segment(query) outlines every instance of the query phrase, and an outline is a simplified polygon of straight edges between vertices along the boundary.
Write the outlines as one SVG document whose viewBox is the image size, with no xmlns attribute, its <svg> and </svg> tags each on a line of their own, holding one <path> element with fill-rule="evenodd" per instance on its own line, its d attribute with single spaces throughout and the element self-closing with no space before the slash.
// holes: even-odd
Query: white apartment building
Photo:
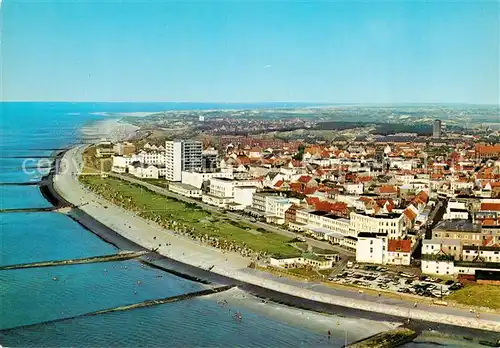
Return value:
<svg viewBox="0 0 500 348">
<path fill-rule="evenodd" d="M 364 189 L 364 185 L 361 183 L 347 183 L 345 186 L 345 188 L 348 194 L 355 194 L 359 195 L 363 194 Z"/>
<path fill-rule="evenodd" d="M 208 173 L 193 171 L 182 171 L 182 176 L 181 174 L 183 184 L 190 185 L 200 189 L 202 188 L 203 183 L 214 178 L 222 178 L 233 179 L 233 175 L 232 171 L 218 172 Z"/>
<path fill-rule="evenodd" d="M 450 200 L 447 204 L 447 208 L 446 212 L 443 217 L 443 219 L 448 220 L 467 220 L 469 217 L 467 206 L 465 202 L 452 201 Z"/>
<path fill-rule="evenodd" d="M 201 141 L 189 140 L 176 140 L 172 141 L 166 141 L 165 148 L 165 162 L 167 170 L 166 179 L 170 181 L 182 181 L 182 171 L 200 171 L 202 167 L 202 152 L 203 150 Z"/>
<path fill-rule="evenodd" d="M 234 187 L 234 203 L 237 204 L 243 209 L 247 207 L 252 205 L 253 200 L 253 196 L 257 189 L 257 187 L 253 186 L 238 186 Z"/>
<path fill-rule="evenodd" d="M 233 180 L 226 178 L 213 178 L 210 180 L 209 193 L 207 194 L 203 194 L 202 201 L 209 204 L 224 208 L 229 204 L 234 202 L 234 191 L 235 187 L 244 186 L 249 186 L 260 187 L 260 180 Z"/>
<path fill-rule="evenodd" d="M 463 246 L 462 253 L 462 259 L 465 261 L 472 261 L 491 262 L 495 262 L 500 263 L 500 247 L 490 246 Z"/>
<path fill-rule="evenodd" d="M 112 169 L 111 167 L 112 172 L 119 173 L 125 173 L 127 169 L 127 168 L 132 162 L 132 157 L 130 156 L 113 156 L 112 159 Z"/>
<path fill-rule="evenodd" d="M 406 228 L 404 223 L 403 214 L 393 214 L 393 216 L 373 216 L 352 212 L 350 214 L 351 228 L 350 230 L 355 238 L 359 232 L 368 232 L 387 233 L 389 239 L 397 239 L 405 237 Z"/>
<path fill-rule="evenodd" d="M 165 165 L 166 161 L 165 154 L 165 152 L 162 152 L 153 151 L 149 152 L 141 152 L 138 154 L 132 156 L 134 159 L 142 163 L 156 165 Z"/>
<path fill-rule="evenodd" d="M 266 221 L 279 224 L 285 224 L 285 213 L 288 208 L 292 205 L 290 199 L 284 197 L 278 196 L 267 196 L 266 199 Z"/>
<path fill-rule="evenodd" d="M 428 259 L 422 258 L 421 263 L 421 269 L 422 273 L 426 274 L 439 275 L 451 275 L 455 274 L 454 261 L 450 260 Z"/>
<path fill-rule="evenodd" d="M 388 238 L 387 233 L 380 233 L 360 232 L 357 237 L 356 254 L 356 261 L 362 263 L 387 264 L 387 242 Z"/>
<path fill-rule="evenodd" d="M 127 167 L 130 174 L 135 176 L 139 178 L 158 179 L 160 175 L 159 168 L 153 165 L 149 165 L 141 163 L 135 162 Z"/>
</svg>

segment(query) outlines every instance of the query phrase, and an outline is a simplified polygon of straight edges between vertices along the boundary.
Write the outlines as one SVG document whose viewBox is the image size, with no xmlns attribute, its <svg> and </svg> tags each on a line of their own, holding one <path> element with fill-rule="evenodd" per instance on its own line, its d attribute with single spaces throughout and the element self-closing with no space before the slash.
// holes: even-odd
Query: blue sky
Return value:
<svg viewBox="0 0 500 348">
<path fill-rule="evenodd" d="M 232 2 L 106 1 L 3 1 L 1 9 L 3 25 L 2 50 L 2 100 L 71 101 L 213 101 L 219 102 L 298 101 L 355 103 L 453 102 L 470 103 L 499 103 L 499 5 L 495 2 L 338 2 Z"/>
</svg>

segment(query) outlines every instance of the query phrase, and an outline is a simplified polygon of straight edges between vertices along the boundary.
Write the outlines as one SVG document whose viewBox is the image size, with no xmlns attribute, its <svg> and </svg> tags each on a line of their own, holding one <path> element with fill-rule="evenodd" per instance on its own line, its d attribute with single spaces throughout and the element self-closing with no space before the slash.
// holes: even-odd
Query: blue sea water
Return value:
<svg viewBox="0 0 500 348">
<path fill-rule="evenodd" d="M 123 347 L 158 346 L 190 347 L 195 346 L 225 347 L 229 346 L 252 347 L 341 347 L 344 343 L 344 334 L 334 331 L 331 339 L 311 326 L 270 316 L 249 307 L 243 308 L 244 322 L 236 323 L 226 308 L 221 308 L 213 298 L 206 297 L 140 309 L 72 319 L 66 319 L 81 314 L 151 299 L 156 299 L 201 290 L 204 286 L 143 265 L 136 261 L 118 262 L 0 271 L 0 329 L 11 329 L 0 333 L 0 344 L 4 346 L 37 347 L 71 346 L 78 347 L 117 346 Z M 26 158 L 48 156 L 53 150 L 80 142 L 79 127 L 104 119 L 99 113 L 138 112 L 189 109 L 226 109 L 292 106 L 281 104 L 126 103 L 0 103 L 0 183 L 31 182 L 41 179 L 38 172 L 22 172 L 22 165 Z M 101 240 L 65 215 L 53 212 L 33 213 L 0 213 L 0 265 L 82 257 L 116 253 L 115 248 Z M 42 197 L 37 186 L 0 186 L 0 209 L 46 207 L 50 204 Z M 358 334 L 349 334 L 349 342 L 363 337 Z M 55 323 L 43 324 L 54 319 L 64 319 Z M 426 347 L 425 343 L 419 343 L 418 347 Z M 332 324 L 340 318 L 331 318 Z M 28 328 L 20 326 L 34 324 Z"/>
<path fill-rule="evenodd" d="M 81 258 L 116 253 L 116 248 L 109 244 L 105 243 L 95 235 L 84 229 L 76 222 L 64 215 L 54 212 L 32 212 L 28 213 L 19 213 L 3 214 L 0 222 L 1 240 L 0 266 L 51 260 L 59 260 Z"/>
</svg>

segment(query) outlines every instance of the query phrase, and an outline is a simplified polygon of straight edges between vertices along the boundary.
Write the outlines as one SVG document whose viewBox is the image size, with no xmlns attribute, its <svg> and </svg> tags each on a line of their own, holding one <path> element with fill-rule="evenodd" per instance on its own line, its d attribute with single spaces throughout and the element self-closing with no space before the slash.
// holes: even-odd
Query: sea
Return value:
<svg viewBox="0 0 500 348">
<path fill-rule="evenodd" d="M 393 323 L 380 322 L 357 318 L 321 314 L 262 301 L 238 289 L 234 289 L 218 294 L 149 307 L 82 317 L 86 313 L 203 290 L 208 286 L 145 265 L 133 260 L 125 261 L 53 267 L 10 270 L 0 270 L 0 345 L 6 347 L 158 347 L 338 347 L 392 327 Z M 235 109 L 289 107 L 290 103 L 242 104 L 165 103 L 29 103 L 0 103 L 0 209 L 45 208 L 51 205 L 41 194 L 37 183 L 45 173 L 43 169 L 34 169 L 38 163 L 58 149 L 81 143 L 82 129 L 105 121 L 122 113 L 159 112 L 168 110 L 211 109 Z M 56 212 L 4 212 L 0 213 L 0 266 L 112 254 L 119 252 L 113 245 L 108 244 L 67 216 Z M 475 346 L 457 338 L 444 337 L 438 333 L 432 332 L 421 336 L 406 347 L 470 347 Z M 242 321 L 234 320 L 235 310 L 242 314 Z"/>
</svg>

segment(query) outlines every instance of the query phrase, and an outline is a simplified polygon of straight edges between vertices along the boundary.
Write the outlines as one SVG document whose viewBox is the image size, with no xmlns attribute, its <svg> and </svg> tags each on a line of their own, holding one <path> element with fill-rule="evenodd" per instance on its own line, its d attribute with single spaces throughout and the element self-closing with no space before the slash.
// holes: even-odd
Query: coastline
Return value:
<svg viewBox="0 0 500 348">
<path fill-rule="evenodd" d="M 174 269 L 181 274 L 187 274 L 206 281 L 224 284 L 228 282 L 236 285 L 241 289 L 261 298 L 266 298 L 278 303 L 284 303 L 291 306 L 315 311 L 352 317 L 395 322 L 401 322 L 408 317 L 409 309 L 397 307 L 381 303 L 375 303 L 364 300 L 355 300 L 332 294 L 326 294 L 277 282 L 244 272 L 247 264 L 238 261 L 233 269 L 224 269 L 224 265 L 218 265 L 210 272 L 206 269 L 214 259 L 196 257 L 217 252 L 220 259 L 221 253 L 191 241 L 180 242 L 183 238 L 170 234 L 166 231 L 160 231 L 149 223 L 107 202 L 107 208 L 103 209 L 99 197 L 93 197 L 93 203 L 76 210 L 81 216 L 79 222 L 105 240 L 121 247 L 135 247 L 151 249 L 155 247 L 143 232 L 141 236 L 130 232 L 126 224 L 118 226 L 109 219 L 109 215 L 119 215 L 121 220 L 134 225 L 134 231 L 152 230 L 155 234 L 162 233 L 164 238 L 174 244 L 175 248 L 160 247 L 159 252 L 163 255 L 154 261 L 154 265 L 167 269 Z M 500 331 L 500 324 L 496 321 L 439 314 L 419 309 L 411 311 L 412 326 L 420 330 L 434 329 L 464 336 L 466 331 L 472 335 L 484 333 L 480 330 Z M 73 179 L 68 181 L 68 176 L 53 175 L 53 180 L 48 180 L 55 188 L 54 193 L 61 198 L 65 197 L 75 205 L 81 204 L 74 191 L 83 190 L 74 186 L 80 184 Z M 76 163 L 75 156 L 79 148 L 73 148 L 64 154 Z M 203 255 L 192 250 L 202 248 Z M 89 221 L 95 220 L 94 227 Z M 186 251 L 191 254 L 185 256 Z M 97 221 L 102 226 L 96 225 Z M 231 254 L 231 259 L 236 258 Z"/>
</svg>

